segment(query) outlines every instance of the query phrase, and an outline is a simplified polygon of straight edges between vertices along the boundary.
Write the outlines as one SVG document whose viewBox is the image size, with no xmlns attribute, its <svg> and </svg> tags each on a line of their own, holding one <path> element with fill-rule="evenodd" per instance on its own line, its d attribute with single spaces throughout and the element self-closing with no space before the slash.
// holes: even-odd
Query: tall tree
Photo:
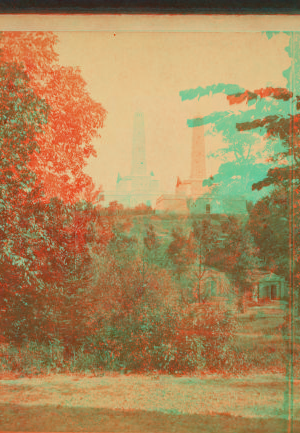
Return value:
<svg viewBox="0 0 300 433">
<path fill-rule="evenodd" d="M 33 220 L 23 221 L 26 225 L 23 230 L 19 222 L 24 205 L 30 202 L 35 203 L 36 198 L 41 196 L 36 177 L 27 166 L 32 154 L 38 150 L 37 139 L 47 121 L 48 109 L 46 102 L 40 99 L 28 85 L 29 81 L 22 67 L 13 63 L 1 63 L 0 68 L 1 85 L 0 126 L 0 160 L 1 168 L 0 173 L 1 215 L 1 227 L 2 233 L 1 240 L 3 247 L 3 252 L 2 258 L 7 255 L 13 258 L 11 248 L 14 243 L 15 236 L 22 235 L 22 239 L 30 238 L 30 232 L 26 235 L 26 230 L 34 230 L 34 224 Z"/>
<path fill-rule="evenodd" d="M 27 166 L 33 153 L 38 150 L 37 137 L 42 131 L 47 121 L 49 107 L 46 102 L 39 98 L 29 86 L 29 80 L 22 67 L 15 63 L 0 63 L 0 70 L 1 87 L 0 122 L 0 207 L 1 222 L 0 229 L 1 237 L 0 275 L 3 306 L 1 313 L 2 318 L 7 319 L 7 310 L 15 304 L 19 306 L 20 316 L 22 309 L 27 310 L 26 291 L 30 285 L 41 285 L 38 272 L 34 265 L 37 261 L 32 247 L 33 243 L 51 244 L 51 241 L 40 226 L 36 222 L 32 209 L 39 206 L 42 194 L 35 175 Z M 31 207 L 31 214 L 27 213 Z"/>
<path fill-rule="evenodd" d="M 81 297 L 80 304 L 78 290 L 85 286 L 88 279 L 87 271 L 91 264 L 89 252 L 90 231 L 91 223 L 97 221 L 100 226 L 97 210 L 90 203 L 67 204 L 56 198 L 45 202 L 44 192 L 40 181 L 29 165 L 34 152 L 39 152 L 38 139 L 46 125 L 49 111 L 49 105 L 36 94 L 30 86 L 30 80 L 23 67 L 15 63 L 0 63 L 0 92 L 0 221 L 0 280 L 2 305 L 0 315 L 1 330 L 8 337 L 19 342 L 30 338 L 40 340 L 65 335 L 73 335 L 74 323 L 80 323 L 79 316 L 86 314 Z M 58 311 L 53 311 L 54 306 L 63 316 L 63 320 L 58 320 Z M 105 232 L 99 241 L 104 241 Z"/>
<path fill-rule="evenodd" d="M 44 183 L 45 190 L 48 197 L 58 196 L 67 202 L 73 202 L 82 197 L 91 200 L 96 200 L 101 190 L 95 191 L 92 179 L 83 171 L 89 157 L 97 155 L 93 146 L 93 139 L 99 136 L 98 131 L 103 125 L 106 113 L 102 105 L 91 98 L 79 68 L 60 66 L 59 57 L 55 50 L 58 40 L 57 36 L 49 32 L 3 32 L 0 36 L 0 49 L 3 62 L 12 61 L 23 64 L 24 69 L 30 80 L 30 86 L 39 97 L 45 100 L 50 108 L 47 124 L 44 129 L 44 133 L 38 136 L 39 153 L 33 152 L 30 157 L 30 167 Z"/>
<path fill-rule="evenodd" d="M 294 315 L 294 307 L 297 303 L 296 298 L 300 299 L 299 293 L 300 289 L 300 275 L 299 271 L 300 255 L 300 248 L 298 228 L 300 221 L 300 105 L 300 63 L 299 52 L 300 38 L 299 33 L 291 33 L 287 50 L 291 58 L 291 67 L 283 73 L 287 79 L 287 89 L 262 89 L 260 97 L 269 99 L 274 108 L 272 112 L 254 119 L 237 123 L 237 131 L 259 131 L 269 145 L 275 147 L 278 142 L 281 146 L 280 151 L 275 152 L 272 157 L 276 166 L 268 170 L 267 175 L 260 181 L 253 184 L 253 190 L 264 190 L 270 186 L 274 189 L 253 211 L 251 220 L 253 233 L 260 244 L 261 251 L 266 256 L 268 261 L 289 281 L 290 289 L 291 315 Z M 260 217 L 260 224 L 254 227 L 254 222 L 260 207 L 265 207 L 266 215 Z M 266 239 L 266 243 L 271 249 L 272 260 L 259 240 L 261 236 Z M 276 250 L 272 247 L 277 241 L 279 246 Z M 265 225 L 261 221 L 265 219 Z M 266 237 L 269 230 L 269 238 Z"/>
<path fill-rule="evenodd" d="M 153 224 L 149 224 L 147 228 L 146 233 L 143 240 L 144 244 L 144 253 L 146 256 L 149 263 L 157 262 L 158 257 L 157 256 L 159 253 L 159 249 L 161 245 L 161 243 L 158 235 Z"/>
<path fill-rule="evenodd" d="M 277 116 L 288 116 L 290 109 L 290 99 L 293 95 L 289 90 L 282 88 L 263 88 L 250 91 L 236 85 L 226 84 L 218 84 L 204 88 L 200 87 L 180 92 L 181 97 L 183 101 L 203 97 L 210 93 L 214 95 L 223 93 L 228 102 L 228 110 L 213 113 L 200 119 L 188 119 L 187 123 L 189 127 L 196 127 L 200 125 L 209 125 L 208 133 L 221 135 L 224 146 L 210 156 L 223 159 L 218 174 L 211 179 L 207 179 L 205 184 L 213 184 L 221 195 L 245 195 L 248 200 L 255 201 L 267 193 L 257 190 L 253 192 L 252 185 L 264 179 L 269 169 L 274 168 L 274 159 L 278 153 L 283 152 L 283 144 L 278 140 L 271 145 L 263 139 L 263 126 L 270 120 Z M 251 131 L 249 124 L 256 125 L 257 130 Z"/>
<path fill-rule="evenodd" d="M 194 251 L 196 257 L 197 263 L 197 270 L 195 273 L 197 281 L 198 297 L 198 301 L 201 302 L 201 285 L 207 269 L 206 266 L 206 262 L 207 258 L 211 252 L 215 249 L 218 244 L 219 237 L 216 228 L 212 224 L 210 220 L 206 219 L 200 221 L 194 221 L 192 229 L 192 236 Z"/>
<path fill-rule="evenodd" d="M 192 264 L 195 259 L 195 255 L 192 246 L 192 239 L 184 234 L 182 228 L 178 227 L 178 228 L 173 229 L 172 234 L 173 239 L 169 245 L 167 249 L 167 255 L 171 261 L 175 269 L 175 273 L 177 274 L 178 280 L 180 280 L 182 274 L 187 271 L 188 267 Z"/>
<path fill-rule="evenodd" d="M 112 202 L 108 208 L 109 212 L 109 217 L 112 234 L 108 249 L 108 253 L 114 257 L 118 266 L 123 267 L 136 258 L 138 251 L 138 240 L 136 236 L 131 233 L 132 226 L 132 222 L 130 217 L 125 214 L 121 213 L 123 209 L 123 206 L 116 203 L 117 202 Z"/>
<path fill-rule="evenodd" d="M 266 268 L 275 273 L 284 276 L 288 281 L 289 273 L 289 208 L 289 203 L 286 189 L 277 187 L 273 192 L 256 203 L 250 212 L 248 226 L 259 250 L 259 255 Z M 296 242 L 298 242 L 299 234 L 297 229 Z"/>
<path fill-rule="evenodd" d="M 227 220 L 222 223 L 222 227 L 219 239 L 218 246 L 210 251 L 206 260 L 208 265 L 213 266 L 230 275 L 236 287 L 237 291 L 239 308 L 243 310 L 243 297 L 252 279 L 253 272 L 257 271 L 262 265 L 261 261 L 259 257 L 258 250 L 250 231 L 240 223 L 236 217 L 230 216 Z"/>
<path fill-rule="evenodd" d="M 196 97 L 200 98 L 208 94 L 222 93 L 226 96 L 229 106 L 241 106 L 239 110 L 230 110 L 214 113 L 201 119 L 188 119 L 188 125 L 192 127 L 202 124 L 210 124 L 212 133 L 221 133 L 226 144 L 219 154 L 234 157 L 234 161 L 225 163 L 220 166 L 218 174 L 213 179 L 205 182 L 223 184 L 225 188 L 236 186 L 235 192 L 241 194 L 244 190 L 243 182 L 247 186 L 249 197 L 262 200 L 252 210 L 250 221 L 252 235 L 258 243 L 263 260 L 272 268 L 287 276 L 286 268 L 288 262 L 293 268 L 298 261 L 300 250 L 297 245 L 297 236 L 300 183 L 300 102 L 300 61 L 298 53 L 300 38 L 298 33 L 290 33 L 289 45 L 287 50 L 292 60 L 292 66 L 282 74 L 287 78 L 287 88 L 280 88 L 268 87 L 250 91 L 235 85 L 221 84 L 184 91 L 180 93 L 182 100 L 188 100 Z M 258 140 L 260 151 L 255 150 L 254 140 Z M 280 246 L 278 251 L 273 248 L 277 241 Z M 262 193 L 262 195 L 251 195 L 250 191 Z M 293 280 L 297 281 L 297 273 L 293 272 Z M 265 160 L 261 163 L 257 163 L 256 158 Z M 277 208 L 279 203 L 283 205 L 281 209 Z M 282 257 L 278 259 L 279 250 Z M 268 38 L 272 36 L 269 31 Z"/>
</svg>

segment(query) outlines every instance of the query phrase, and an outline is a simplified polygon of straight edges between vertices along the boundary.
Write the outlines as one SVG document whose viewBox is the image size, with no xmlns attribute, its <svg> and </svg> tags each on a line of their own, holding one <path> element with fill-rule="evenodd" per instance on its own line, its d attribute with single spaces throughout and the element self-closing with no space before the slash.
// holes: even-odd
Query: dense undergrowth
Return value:
<svg viewBox="0 0 300 433">
<path fill-rule="evenodd" d="M 189 374 L 197 372 L 207 372 L 225 374 L 244 374 L 253 370 L 264 372 L 284 372 L 287 359 L 287 346 L 279 333 L 271 338 L 266 335 L 256 341 L 237 334 L 238 320 L 226 310 L 217 310 L 207 307 L 196 317 L 185 311 L 180 312 L 171 309 L 160 315 L 151 311 L 145 305 L 142 310 L 121 319 L 102 323 L 102 328 L 87 338 L 85 342 L 75 347 L 66 347 L 58 340 L 41 343 L 30 341 L 23 341 L 20 345 L 2 344 L 0 355 L 0 373 L 11 372 L 32 375 L 59 373 L 86 373 L 101 374 L 108 371 L 127 373 Z M 294 362 L 296 370 L 300 359 L 300 347 L 295 346 Z"/>
</svg>

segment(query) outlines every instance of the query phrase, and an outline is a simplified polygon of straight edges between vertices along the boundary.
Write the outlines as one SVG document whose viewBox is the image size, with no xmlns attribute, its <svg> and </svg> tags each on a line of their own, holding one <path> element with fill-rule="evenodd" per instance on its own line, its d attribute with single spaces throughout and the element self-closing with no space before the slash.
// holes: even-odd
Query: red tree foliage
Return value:
<svg viewBox="0 0 300 433">
<path fill-rule="evenodd" d="M 101 104 L 93 100 L 87 90 L 86 84 L 81 75 L 79 68 L 61 66 L 58 62 L 58 55 L 55 51 L 55 46 L 58 41 L 57 36 L 49 32 L 3 32 L 0 39 L 0 46 L 3 62 L 15 62 L 22 63 L 30 80 L 30 85 L 36 94 L 45 100 L 50 107 L 48 122 L 45 128 L 45 133 L 38 136 L 39 153 L 35 152 L 32 156 L 30 165 L 33 170 L 44 183 L 47 198 L 58 196 L 66 202 L 73 202 L 80 197 L 89 200 L 95 200 L 101 190 L 95 191 L 92 179 L 83 172 L 89 156 L 97 156 L 91 140 L 99 136 L 98 131 L 102 126 L 107 113 Z"/>
</svg>

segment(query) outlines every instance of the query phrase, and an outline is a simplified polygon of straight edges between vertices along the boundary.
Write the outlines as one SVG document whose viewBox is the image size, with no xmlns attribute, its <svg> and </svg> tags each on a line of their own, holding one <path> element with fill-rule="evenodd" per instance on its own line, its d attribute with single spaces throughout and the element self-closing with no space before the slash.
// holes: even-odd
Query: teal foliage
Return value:
<svg viewBox="0 0 300 433">
<path fill-rule="evenodd" d="M 227 162 L 220 165 L 218 173 L 211 178 L 204 180 L 203 185 L 214 186 L 214 190 L 218 195 L 218 197 L 225 199 L 229 197 L 235 198 L 240 196 L 244 196 L 247 199 L 255 202 L 264 195 L 266 194 L 266 191 L 260 192 L 252 190 L 253 184 L 257 183 L 266 178 L 268 167 L 266 164 L 257 164 L 246 161 L 244 161 L 239 164 L 232 162 Z"/>
<path fill-rule="evenodd" d="M 191 100 L 197 97 L 199 99 L 204 96 L 207 96 L 211 94 L 223 93 L 226 95 L 231 95 L 237 93 L 241 93 L 245 91 L 245 89 L 235 84 L 224 84 L 220 83 L 220 84 L 208 86 L 204 88 L 199 86 L 195 89 L 191 89 L 183 91 L 180 92 L 180 94 L 182 101 L 189 100 Z"/>
<path fill-rule="evenodd" d="M 196 127 L 202 125 L 208 125 L 206 135 L 220 135 L 225 145 L 216 152 L 209 154 L 213 158 L 221 158 L 224 162 L 220 167 L 218 173 L 213 180 L 220 197 L 229 194 L 243 195 L 249 201 L 256 202 L 265 192 L 253 193 L 253 185 L 261 181 L 266 177 L 268 170 L 272 169 L 278 156 L 287 154 L 285 141 L 281 137 L 282 131 L 287 129 L 286 119 L 290 117 L 291 103 L 291 94 L 285 89 L 275 89 L 267 88 L 252 93 L 247 91 L 235 93 L 226 92 L 229 103 L 234 104 L 246 101 L 248 107 L 238 110 L 230 110 L 215 112 L 201 118 L 187 119 L 188 127 Z M 206 89 L 212 94 L 223 93 L 224 88 L 222 83 L 221 87 L 209 85 Z M 261 137 L 265 138 L 266 132 L 266 127 L 272 128 L 271 140 L 262 142 Z M 208 185 L 212 179 L 204 180 L 204 185 Z M 204 96 L 206 92 L 202 92 L 199 97 Z M 258 160 L 265 161 L 259 164 Z"/>
</svg>

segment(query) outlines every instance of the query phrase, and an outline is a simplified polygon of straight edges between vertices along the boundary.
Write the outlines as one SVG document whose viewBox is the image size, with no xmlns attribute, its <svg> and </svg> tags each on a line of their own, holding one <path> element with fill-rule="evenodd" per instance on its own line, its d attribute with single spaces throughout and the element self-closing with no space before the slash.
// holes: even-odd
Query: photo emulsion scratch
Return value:
<svg viewBox="0 0 300 433">
<path fill-rule="evenodd" d="M 166 17 L 164 28 L 155 27 L 160 17 L 150 16 L 144 27 L 132 16 L 122 29 L 112 17 L 99 21 L 84 16 L 74 19 L 82 27 L 57 25 L 45 20 L 28 28 L 0 23 L 0 193 L 0 430 L 14 432 L 128 432 L 217 433 L 300 432 L 300 33 L 293 29 L 242 28 L 238 17 L 229 17 L 236 26 L 229 29 L 223 16 L 225 31 L 195 27 L 195 17 L 187 17 L 172 28 L 172 17 Z M 245 18 L 247 23 L 261 23 L 259 17 Z"/>
</svg>

